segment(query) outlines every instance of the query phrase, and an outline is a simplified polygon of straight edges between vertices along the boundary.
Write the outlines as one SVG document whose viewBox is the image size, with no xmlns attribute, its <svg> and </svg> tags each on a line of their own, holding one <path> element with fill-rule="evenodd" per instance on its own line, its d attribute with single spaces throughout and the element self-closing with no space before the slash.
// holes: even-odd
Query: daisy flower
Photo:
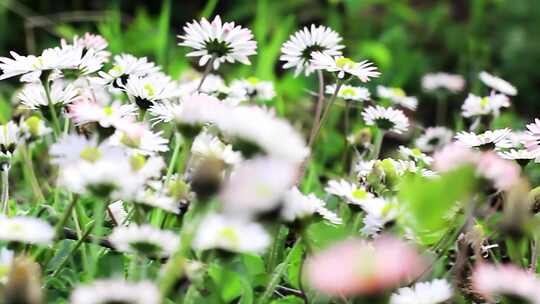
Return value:
<svg viewBox="0 0 540 304">
<path fill-rule="evenodd" d="M 397 292 L 392 295 L 389 304 L 435 304 L 442 303 L 450 299 L 453 295 L 453 289 L 446 279 L 438 279 L 428 282 L 420 282 L 411 287 L 400 288 Z"/>
<path fill-rule="evenodd" d="M 476 134 L 472 132 L 467 132 L 463 131 L 456 134 L 455 138 L 457 143 L 470 148 L 476 148 L 482 150 L 491 150 L 506 147 L 506 138 L 511 134 L 511 130 L 507 128 L 503 129 L 489 130 L 481 134 Z"/>
<path fill-rule="evenodd" d="M 199 85 L 202 78 L 201 74 L 195 71 L 189 71 L 182 74 L 180 81 L 179 88 L 180 92 L 180 96 L 187 96 L 192 95 L 197 93 L 197 89 Z M 223 89 L 224 88 L 228 88 L 225 82 L 221 76 L 211 73 L 207 75 L 207 76 L 198 92 L 204 93 L 210 95 L 215 95 L 215 92 Z M 245 92 L 242 93 L 245 95 Z"/>
<path fill-rule="evenodd" d="M 424 262 L 414 249 L 400 240 L 388 237 L 381 237 L 372 242 L 357 239 L 342 241 L 316 254 L 308 259 L 306 263 L 306 276 L 312 287 L 324 294 L 336 297 L 373 294 L 399 285 L 404 280 L 420 274 L 424 268 Z"/>
<path fill-rule="evenodd" d="M 361 230 L 362 234 L 366 236 L 372 237 L 377 236 L 387 223 L 395 220 L 398 214 L 397 204 L 395 200 L 391 200 L 380 198 L 370 198 L 361 205 L 366 214 L 362 221 L 364 225 Z"/>
<path fill-rule="evenodd" d="M 123 155 L 123 151 L 116 147 L 111 147 L 105 144 L 98 144 L 98 143 L 96 138 L 87 138 L 84 136 L 75 134 L 63 135 L 56 143 L 55 143 L 50 146 L 49 151 L 51 158 L 51 163 L 62 166 L 71 165 L 81 161 L 94 162 L 106 155 L 110 156 L 114 154 L 120 157 Z"/>
<path fill-rule="evenodd" d="M 207 94 L 215 97 L 227 105 L 236 106 L 243 102 L 248 100 L 249 98 L 245 89 L 241 86 L 235 85 L 237 86 L 229 86 L 231 87 L 223 85 L 219 86 L 215 86 L 210 90 L 206 90 Z"/>
<path fill-rule="evenodd" d="M 342 85 L 338 92 L 337 97 L 346 100 L 362 101 L 366 101 L 370 100 L 370 93 L 368 89 L 363 87 L 354 86 L 348 85 Z M 334 94 L 337 85 L 333 84 L 331 85 L 327 85 L 325 89 L 326 94 Z"/>
<path fill-rule="evenodd" d="M 494 90 L 506 95 L 513 96 L 517 95 L 517 89 L 511 84 L 505 80 L 496 76 L 492 75 L 485 71 L 483 71 L 479 73 L 479 79 L 487 86 L 493 89 Z"/>
<path fill-rule="evenodd" d="M 399 153 L 404 157 L 408 159 L 410 158 L 411 159 L 416 162 L 422 162 L 427 165 L 429 165 L 433 162 L 433 158 L 427 155 L 417 148 L 413 148 L 413 149 L 403 146 L 399 146 Z"/>
<path fill-rule="evenodd" d="M 52 129 L 45 125 L 44 120 L 39 117 L 34 115 L 29 117 L 25 119 L 21 118 L 19 125 L 20 130 L 23 137 L 28 140 L 32 138 L 37 139 L 41 138 L 46 135 L 52 133 Z"/>
<path fill-rule="evenodd" d="M 535 274 L 519 268 L 513 265 L 503 265 L 495 266 L 482 263 L 474 271 L 471 279 L 474 290 L 479 293 L 487 299 L 494 302 L 498 298 L 504 296 L 515 300 L 515 303 L 525 303 L 540 304 L 540 295 L 538 291 L 540 287 L 540 281 Z"/>
<path fill-rule="evenodd" d="M 225 211 L 237 214 L 239 213 L 250 214 L 273 211 L 271 210 L 278 208 L 284 193 L 292 187 L 296 180 L 297 170 L 297 166 L 287 162 L 278 159 L 265 157 L 261 157 L 242 162 L 231 174 L 230 178 L 226 181 L 220 194 L 221 201 Z"/>
<path fill-rule="evenodd" d="M 75 45 L 84 47 L 88 49 L 93 49 L 97 51 L 101 51 L 106 49 L 108 47 L 108 43 L 107 41 L 103 36 L 90 33 L 85 33 L 84 36 L 80 37 L 76 35 L 73 38 L 73 45 Z"/>
<path fill-rule="evenodd" d="M 274 98 L 276 94 L 275 92 L 273 83 L 270 81 L 264 81 L 259 79 L 255 77 L 249 77 L 249 78 L 238 80 L 234 80 L 231 84 L 231 89 L 238 91 L 245 91 L 247 95 L 250 99 L 263 100 L 270 100 Z"/>
<path fill-rule="evenodd" d="M 123 88 L 128 96 L 129 100 L 133 103 L 137 104 L 138 107 L 145 110 L 150 108 L 154 104 L 159 101 L 177 96 L 179 96 L 179 92 L 176 84 L 169 77 L 159 73 L 157 73 L 142 77 L 138 76 L 129 76 L 125 85 Z"/>
<path fill-rule="evenodd" d="M 134 225 L 115 227 L 108 239 L 117 250 L 129 253 L 136 253 L 149 256 L 170 257 L 175 251 L 180 243 L 180 239 L 178 235 L 172 231 L 162 230 L 146 224 L 140 226 Z"/>
<path fill-rule="evenodd" d="M 147 124 L 126 120 L 122 120 L 117 123 L 115 132 L 107 141 L 107 143 L 113 146 L 120 146 L 125 148 L 132 153 L 146 155 L 153 155 L 161 152 L 165 152 L 169 150 L 168 143 L 168 139 L 162 137 L 161 135 L 164 131 L 153 132 Z"/>
<path fill-rule="evenodd" d="M 20 138 L 19 137 L 20 130 L 16 123 L 10 121 L 6 124 L 0 125 L 0 157 L 5 158 L 11 158 L 12 155 L 17 147 Z"/>
<path fill-rule="evenodd" d="M 200 57 L 198 65 L 203 66 L 211 61 L 214 71 L 218 69 L 221 63 L 228 62 L 233 63 L 237 61 L 244 64 L 250 65 L 248 57 L 255 54 L 257 46 L 252 34 L 250 30 L 237 25 L 233 22 L 228 22 L 222 23 L 220 16 L 218 15 L 210 22 L 204 18 L 199 21 L 194 21 L 183 27 L 185 34 L 177 36 L 182 40 L 178 45 L 192 48 L 195 50 L 187 54 L 188 57 Z"/>
<path fill-rule="evenodd" d="M 312 53 L 311 65 L 312 64 L 314 70 L 324 70 L 329 72 L 336 73 L 338 78 L 343 79 L 347 73 L 347 75 L 354 76 L 364 83 L 370 81 L 370 78 L 375 78 L 380 76 L 380 74 L 372 63 L 366 60 L 361 62 L 356 62 L 348 58 L 340 56 L 333 56 L 317 51 Z"/>
<path fill-rule="evenodd" d="M 490 96 L 482 97 L 477 96 L 473 94 L 469 94 L 467 98 L 462 106 L 462 113 L 464 117 L 472 117 L 486 115 L 492 115 L 496 117 L 499 116 L 501 108 L 506 108 L 510 106 L 509 98 L 505 95 L 492 93 Z"/>
<path fill-rule="evenodd" d="M 332 224 L 337 225 L 342 224 L 342 221 L 337 214 L 327 209 L 324 202 L 313 194 L 306 195 L 300 192 L 297 187 L 293 187 L 284 194 L 283 201 L 283 206 L 281 210 L 281 217 L 288 222 L 292 222 L 298 219 L 303 219 L 311 216 L 316 213 Z"/>
<path fill-rule="evenodd" d="M 0 284 L 4 284 L 7 282 L 7 278 L 13 263 L 14 259 L 14 252 L 6 248 L 2 248 L 1 250 L 0 248 Z"/>
<path fill-rule="evenodd" d="M 392 132 L 398 134 L 406 132 L 409 126 L 409 121 L 408 119 L 401 110 L 390 108 L 385 108 L 381 106 L 371 106 L 362 111 L 362 116 L 366 124 L 371 126 L 375 126 L 380 129 L 386 131 Z"/>
<path fill-rule="evenodd" d="M 377 87 L 377 93 L 380 98 L 386 99 L 394 104 L 399 105 L 410 110 L 416 110 L 418 102 L 417 98 L 412 96 L 407 96 L 403 89 L 395 87 L 387 87 L 379 85 Z"/>
<path fill-rule="evenodd" d="M 458 93 L 462 91 L 465 85 L 465 80 L 461 75 L 444 73 L 445 72 L 439 72 L 437 73 L 426 74 L 422 78 L 422 88 L 426 91 L 432 92 L 440 89 L 444 89 L 450 92 L 454 93 Z"/>
<path fill-rule="evenodd" d="M 21 92 L 16 96 L 25 107 L 34 110 L 38 110 L 48 111 L 48 100 L 45 89 L 40 83 L 33 83 L 25 86 Z M 77 89 L 71 84 L 66 84 L 64 81 L 58 80 L 52 82 L 50 89 L 50 98 L 53 105 L 64 106 L 75 101 L 79 93 Z"/>
<path fill-rule="evenodd" d="M 537 156 L 535 152 L 527 150 L 528 149 L 510 149 L 505 151 L 500 151 L 499 150 L 498 155 L 504 159 L 513 160 L 515 160 L 519 163 L 525 164 L 529 161 L 533 159 L 536 159 Z"/>
<path fill-rule="evenodd" d="M 254 222 L 250 222 L 241 218 L 229 217 L 217 214 L 209 214 L 201 222 L 200 227 L 205 227 L 197 231 L 192 245 L 194 249 L 199 250 L 220 249 L 233 252 L 239 252 L 262 253 L 270 245 L 271 239 L 268 234 L 260 224 Z"/>
<path fill-rule="evenodd" d="M 88 285 L 80 285 L 75 288 L 71 295 L 70 300 L 70 304 L 92 304 L 115 303 L 146 304 L 157 304 L 161 303 L 161 295 L 159 289 L 154 284 L 149 281 L 131 282 L 127 282 L 122 280 L 112 279 L 103 279 L 101 280 L 97 280 Z"/>
<path fill-rule="evenodd" d="M 362 206 L 365 201 L 373 198 L 373 194 L 369 192 L 364 188 L 343 179 L 338 180 L 332 180 L 328 181 L 327 185 L 324 190 L 328 193 L 345 199 L 348 203 L 356 205 Z"/>
<path fill-rule="evenodd" d="M 415 140 L 415 146 L 419 149 L 424 152 L 432 152 L 438 149 L 451 142 L 453 135 L 453 131 L 444 127 L 431 127 L 426 129 L 422 135 Z"/>
<path fill-rule="evenodd" d="M 232 146 L 228 144 L 224 144 L 218 137 L 213 135 L 206 131 L 202 131 L 194 140 L 191 148 L 192 156 L 192 160 L 197 163 L 197 159 L 216 159 L 221 161 L 225 164 L 229 166 L 233 166 L 237 164 L 242 160 L 242 156 L 239 152 L 233 151 Z"/>
<path fill-rule="evenodd" d="M 107 211 L 109 216 L 116 226 L 127 226 L 129 223 L 129 215 L 124 206 L 124 202 L 122 200 L 118 200 L 111 203 L 107 206 Z"/>
<path fill-rule="evenodd" d="M 150 188 L 141 190 L 137 193 L 135 201 L 138 203 L 151 207 L 155 207 L 174 214 L 180 214 L 181 202 L 175 198 L 168 195 L 168 193 L 164 193 L 159 190 Z"/>
<path fill-rule="evenodd" d="M 9 218 L 0 215 L 0 240 L 4 241 L 25 243 L 32 244 L 50 244 L 54 238 L 54 231 L 52 226 L 47 222 L 37 218 L 32 217 L 20 216 Z"/>
<path fill-rule="evenodd" d="M 96 123 L 99 127 L 106 128 L 114 127 L 118 125 L 121 125 L 122 121 L 134 119 L 137 114 L 137 109 L 135 105 L 131 104 L 122 104 L 118 102 L 115 102 L 109 105 L 103 105 L 85 100 L 82 100 L 71 104 L 68 108 L 68 115 L 75 125 L 81 126 L 90 123 Z"/>
<path fill-rule="evenodd" d="M 371 173 L 376 162 L 376 160 L 369 160 L 367 161 L 362 159 L 358 159 L 354 165 L 353 170 L 359 178 L 364 179 Z"/>
<path fill-rule="evenodd" d="M 310 61 L 314 52 L 319 52 L 331 56 L 338 56 L 342 54 L 341 50 L 345 47 L 341 44 L 342 38 L 338 33 L 327 27 L 323 26 L 317 26 L 313 24 L 309 27 L 305 27 L 290 36 L 289 40 L 284 43 L 281 49 L 281 53 L 280 60 L 285 62 L 283 66 L 284 69 L 295 68 L 294 76 L 298 76 L 303 70 L 306 76 L 312 73 L 314 69 Z"/>
<path fill-rule="evenodd" d="M 112 85 L 117 88 L 123 87 L 130 76 L 143 77 L 150 74 L 155 74 L 161 69 L 145 57 L 139 58 L 129 54 L 121 54 L 113 57 L 113 67 L 106 72 L 101 71 L 97 74 L 101 77 L 100 82 L 107 85 Z"/>
<path fill-rule="evenodd" d="M 534 154 L 536 159 L 535 160 L 536 162 L 540 162 L 540 119 L 535 119 L 534 123 L 527 124 L 526 129 L 527 127 L 527 135 L 524 140 L 524 141 L 526 148 Z"/>
</svg>

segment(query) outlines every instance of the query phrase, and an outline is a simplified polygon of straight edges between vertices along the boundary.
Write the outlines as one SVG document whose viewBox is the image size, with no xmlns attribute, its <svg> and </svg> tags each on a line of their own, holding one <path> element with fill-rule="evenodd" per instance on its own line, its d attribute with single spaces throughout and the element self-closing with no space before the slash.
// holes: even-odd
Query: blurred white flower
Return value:
<svg viewBox="0 0 540 304">
<path fill-rule="evenodd" d="M 23 216 L 18 216 L 10 218 L 0 215 L 0 240 L 32 244 L 50 244 L 54 238 L 54 231 L 52 226 L 45 221 L 38 218 Z"/>
<path fill-rule="evenodd" d="M 264 81 L 259 79 L 255 77 L 250 77 L 245 79 L 235 80 L 231 83 L 230 87 L 235 91 L 244 91 L 250 99 L 265 100 L 270 100 L 275 97 L 276 93 L 275 92 L 273 83 L 270 81 Z"/>
<path fill-rule="evenodd" d="M 1 250 L 0 248 L 0 284 L 4 284 L 7 282 L 7 278 L 13 263 L 14 257 L 14 253 L 13 251 L 6 248 L 2 248 Z"/>
<path fill-rule="evenodd" d="M 122 87 L 125 91 L 128 97 L 131 102 L 137 104 L 138 107 L 145 110 L 149 108 L 157 102 L 174 97 L 180 96 L 180 91 L 176 83 L 172 81 L 170 77 L 160 73 L 155 73 L 145 76 L 129 76 L 125 85 Z"/>
<path fill-rule="evenodd" d="M 97 103 L 84 100 L 72 103 L 69 107 L 68 115 L 73 121 L 78 126 L 90 123 L 97 123 L 99 126 L 104 128 L 115 127 L 120 124 L 125 119 L 129 120 L 133 119 L 137 114 L 137 109 L 135 105 L 131 104 L 122 104 L 119 102 L 114 102 L 109 105 L 101 105 Z"/>
<path fill-rule="evenodd" d="M 420 282 L 411 287 L 406 287 L 398 289 L 397 292 L 392 295 L 389 304 L 435 304 L 442 303 L 450 299 L 453 295 L 453 289 L 446 279 L 437 279 L 429 282 Z"/>
<path fill-rule="evenodd" d="M 282 45 L 280 60 L 285 62 L 283 66 L 284 69 L 293 68 L 295 69 L 294 76 L 298 76 L 303 70 L 306 76 L 312 73 L 314 69 L 310 62 L 312 53 L 317 51 L 332 56 L 338 56 L 342 54 L 341 50 L 345 47 L 339 43 L 342 41 L 341 35 L 329 28 L 324 26 L 317 26 L 313 24 L 309 27 L 305 27 L 291 35 L 288 40 Z"/>
<path fill-rule="evenodd" d="M 427 165 L 429 165 L 433 162 L 433 158 L 427 155 L 417 148 L 413 148 L 413 149 L 403 146 L 399 146 L 399 151 L 401 155 L 407 159 L 411 159 L 416 162 L 422 162 Z"/>
<path fill-rule="evenodd" d="M 444 73 L 444 72 L 435 73 L 427 74 L 422 77 L 422 88 L 426 91 L 435 91 L 439 89 L 444 89 L 450 92 L 454 93 L 458 93 L 462 91 L 465 85 L 465 80 L 461 75 Z"/>
<path fill-rule="evenodd" d="M 159 289 L 150 281 L 129 282 L 119 279 L 100 279 L 102 280 L 97 280 L 88 285 L 80 285 L 75 288 L 71 295 L 70 300 L 70 304 L 92 304 L 115 303 L 146 304 L 157 304 L 161 303 L 161 295 Z"/>
<path fill-rule="evenodd" d="M 44 87 L 39 83 L 32 83 L 26 85 L 21 92 L 17 95 L 17 99 L 21 100 L 21 104 L 28 108 L 33 110 L 40 109 L 48 111 L 48 99 Z M 79 92 L 72 84 L 68 84 L 60 79 L 52 82 L 50 89 L 50 96 L 52 104 L 64 106 L 69 104 L 76 100 Z"/>
<path fill-rule="evenodd" d="M 499 115 L 502 108 L 506 108 L 510 106 L 509 98 L 505 95 L 492 93 L 490 96 L 482 97 L 477 96 L 473 94 L 469 94 L 467 98 L 462 106 L 462 113 L 464 117 L 470 117 L 486 115 L 492 115 L 496 117 Z"/>
<path fill-rule="evenodd" d="M 506 129 L 489 130 L 481 134 L 476 134 L 472 132 L 467 132 L 463 131 L 456 134 L 455 138 L 457 143 L 470 148 L 477 148 L 483 150 L 502 148 L 506 147 L 507 143 L 506 139 L 511 133 L 511 129 L 505 128 Z"/>
<path fill-rule="evenodd" d="M 416 110 L 418 103 L 417 98 L 413 96 L 407 96 L 404 90 L 400 88 L 394 87 L 386 87 L 378 84 L 377 89 L 377 93 L 380 98 L 386 99 L 393 103 L 393 104 L 401 106 L 410 110 Z"/>
<path fill-rule="evenodd" d="M 347 100 L 364 101 L 370 100 L 370 93 L 368 89 L 363 87 L 347 85 L 342 85 L 338 92 L 337 97 Z M 337 85 L 333 84 L 331 85 L 327 85 L 325 89 L 325 94 L 334 94 Z"/>
<path fill-rule="evenodd" d="M 126 120 L 117 121 L 115 134 L 108 138 L 107 143 L 113 146 L 121 146 L 125 148 L 130 152 L 145 155 L 154 155 L 161 152 L 165 152 L 169 150 L 168 139 L 162 137 L 161 135 L 163 131 L 154 132 L 149 128 L 147 124 Z"/>
<path fill-rule="evenodd" d="M 108 239 L 117 250 L 129 253 L 136 253 L 149 256 L 158 257 L 168 257 L 172 255 L 180 244 L 180 238 L 175 232 L 159 229 L 147 224 L 138 226 L 133 224 L 132 225 L 115 227 Z"/>
<path fill-rule="evenodd" d="M 298 219 L 303 219 L 311 216 L 316 213 L 318 214 L 331 223 L 337 225 L 342 224 L 342 220 L 333 212 L 327 209 L 324 202 L 313 194 L 306 195 L 300 192 L 297 187 L 293 187 L 285 193 L 283 200 L 283 206 L 281 210 L 281 217 L 288 222 L 292 222 Z"/>
<path fill-rule="evenodd" d="M 424 152 L 432 152 L 438 149 L 451 142 L 453 135 L 453 131 L 444 127 L 431 127 L 426 129 L 422 135 L 415 140 L 415 146 L 419 149 Z"/>
<path fill-rule="evenodd" d="M 45 121 L 38 116 L 34 115 L 27 118 L 26 119 L 22 118 L 19 123 L 19 128 L 23 137 L 26 139 L 34 138 L 38 139 L 48 134 L 52 133 L 52 129 L 48 127 L 45 123 Z"/>
<path fill-rule="evenodd" d="M 237 25 L 233 22 L 228 22 L 222 23 L 220 16 L 218 15 L 210 22 L 204 18 L 199 21 L 194 21 L 183 27 L 184 35 L 177 36 L 182 40 L 178 45 L 189 47 L 195 50 L 187 54 L 188 57 L 200 57 L 199 61 L 199 65 L 204 66 L 211 60 L 213 68 L 217 70 L 221 63 L 228 62 L 233 63 L 237 61 L 244 64 L 250 65 L 248 57 L 255 54 L 257 46 L 252 34 L 250 30 Z"/>
<path fill-rule="evenodd" d="M 146 57 L 138 58 L 129 54 L 122 54 L 114 56 L 112 68 L 105 72 L 101 71 L 97 73 L 101 79 L 97 82 L 107 85 L 111 85 L 114 87 L 119 88 L 124 86 L 130 76 L 143 77 L 150 74 L 155 74 L 161 69 L 152 62 L 148 61 Z"/>
<path fill-rule="evenodd" d="M 199 159 L 216 159 L 222 161 L 225 165 L 233 166 L 237 164 L 242 160 L 242 156 L 239 152 L 233 151 L 232 146 L 228 144 L 224 144 L 217 136 L 213 135 L 206 131 L 202 131 L 194 140 L 191 149 L 192 155 L 192 159 L 195 163 Z"/>
<path fill-rule="evenodd" d="M 16 149 L 20 139 L 20 131 L 18 125 L 12 121 L 9 121 L 8 123 L 0 125 L 0 156 L 10 158 Z"/>
<path fill-rule="evenodd" d="M 244 219 L 235 217 L 229 217 L 217 214 L 208 214 L 202 221 L 197 231 L 192 245 L 194 249 L 198 250 L 219 249 L 235 252 L 241 252 L 262 253 L 271 244 L 271 238 L 261 225 L 257 223 L 248 221 Z"/>
<path fill-rule="evenodd" d="M 492 75 L 485 71 L 483 71 L 479 73 L 479 79 L 487 86 L 493 89 L 494 90 L 506 95 L 513 96 L 517 95 L 517 89 L 511 84 L 505 80 L 496 76 Z"/>
<path fill-rule="evenodd" d="M 342 179 L 338 180 L 332 180 L 328 181 L 327 185 L 324 190 L 328 193 L 345 199 L 347 203 L 362 206 L 365 201 L 373 198 L 373 194 L 369 192 L 363 187 Z"/>
</svg>

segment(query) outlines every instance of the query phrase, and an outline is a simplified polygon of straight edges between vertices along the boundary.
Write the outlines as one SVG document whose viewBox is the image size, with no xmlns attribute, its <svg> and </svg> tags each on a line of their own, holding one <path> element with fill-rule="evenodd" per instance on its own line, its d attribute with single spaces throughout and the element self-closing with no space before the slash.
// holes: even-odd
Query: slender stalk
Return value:
<svg viewBox="0 0 540 304">
<path fill-rule="evenodd" d="M 27 168 L 29 178 L 33 193 L 35 195 L 39 202 L 44 202 L 45 198 L 42 191 L 35 173 L 30 150 L 23 142 L 19 146 L 19 150 L 22 156 L 24 164 Z"/>
<path fill-rule="evenodd" d="M 56 237 L 59 237 L 62 233 L 65 225 L 74 208 L 74 207 L 78 200 L 78 196 L 76 194 L 72 199 L 69 204 L 64 211 L 60 219 L 55 226 L 55 233 Z"/>
<path fill-rule="evenodd" d="M 318 126 L 320 123 L 321 116 L 324 103 L 324 78 L 321 70 L 318 70 L 317 72 L 319 83 L 319 87 L 318 98 L 316 107 L 315 118 L 310 134 L 308 142 L 309 147 L 313 144 Z"/>
<path fill-rule="evenodd" d="M 1 195 L 2 209 L 3 214 L 7 215 L 9 196 L 9 171 L 10 165 L 6 163 L 2 165 L 1 169 L 2 183 L 2 191 Z"/>
<path fill-rule="evenodd" d="M 205 68 L 204 72 L 196 90 L 198 93 L 202 87 L 202 86 L 208 75 L 209 75 L 213 65 L 215 58 L 216 57 L 212 57 L 208 62 Z"/>
<path fill-rule="evenodd" d="M 94 246 L 92 246 L 90 252 L 91 252 L 92 262 L 90 266 L 89 274 L 91 278 L 95 278 L 97 270 L 97 265 L 100 257 L 99 252 L 99 241 L 101 237 L 103 232 L 103 228 L 105 213 L 105 201 L 100 198 L 95 201 L 94 206 L 94 212 L 93 216 L 95 220 L 95 225 L 93 230 L 95 238 L 92 242 Z"/>
<path fill-rule="evenodd" d="M 173 153 L 169 162 L 169 163 L 166 174 L 165 184 L 167 184 L 174 171 L 176 162 L 178 157 L 182 141 L 181 136 L 179 132 L 175 132 L 175 137 L 174 135 L 175 140 L 175 144 L 174 148 Z"/>
<path fill-rule="evenodd" d="M 378 159 L 380 154 L 380 152 L 382 145 L 383 139 L 386 131 L 380 130 L 379 131 L 376 135 L 374 141 L 374 148 L 372 154 L 371 159 Z"/>
<path fill-rule="evenodd" d="M 331 108 L 337 97 L 337 95 L 342 85 L 342 83 L 338 81 L 337 85 L 336 83 L 336 88 L 331 98 L 326 105 L 320 121 L 315 132 L 313 140 L 310 146 L 311 147 L 316 141 L 317 137 L 329 114 Z"/>
<path fill-rule="evenodd" d="M 436 93 L 437 103 L 437 108 L 436 117 L 437 125 L 441 126 L 445 124 L 446 120 L 447 106 L 447 101 L 445 97 L 442 93 Z"/>
<path fill-rule="evenodd" d="M 48 81 L 42 81 L 42 84 L 44 88 L 46 95 L 48 103 L 48 107 L 52 118 L 53 128 L 54 134 L 56 138 L 60 133 L 61 129 L 60 123 L 50 94 L 50 86 Z"/>
</svg>

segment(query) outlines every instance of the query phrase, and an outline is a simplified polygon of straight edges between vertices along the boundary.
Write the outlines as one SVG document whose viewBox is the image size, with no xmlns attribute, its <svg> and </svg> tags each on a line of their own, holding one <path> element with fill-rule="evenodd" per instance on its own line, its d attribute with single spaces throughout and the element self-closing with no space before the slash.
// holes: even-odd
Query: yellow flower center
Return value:
<svg viewBox="0 0 540 304">
<path fill-rule="evenodd" d="M 261 81 L 258 78 L 254 77 L 250 77 L 246 79 L 248 83 L 249 82 L 252 85 L 256 85 Z"/>
<path fill-rule="evenodd" d="M 356 90 L 354 88 L 350 87 L 345 87 L 347 88 L 343 88 L 340 90 L 340 94 L 346 96 L 356 96 Z"/>
<path fill-rule="evenodd" d="M 147 95 L 150 97 L 154 96 L 155 95 L 155 91 L 154 87 L 150 84 L 146 83 L 148 84 L 146 84 L 142 87 L 147 91 Z"/>
<path fill-rule="evenodd" d="M 111 106 L 108 106 L 104 107 L 103 112 L 106 114 L 104 115 L 111 116 L 112 116 L 113 112 L 113 108 Z"/>
<path fill-rule="evenodd" d="M 233 247 L 237 247 L 239 243 L 239 237 L 236 230 L 233 229 L 235 228 L 230 227 L 226 227 L 222 229 L 219 236 L 225 239 L 230 243 L 231 243 Z"/>
<path fill-rule="evenodd" d="M 138 148 L 141 144 L 141 138 L 139 137 L 131 137 L 127 135 L 124 133 L 121 138 L 120 141 L 123 145 L 133 148 Z"/>
<path fill-rule="evenodd" d="M 403 89 L 399 88 L 391 88 L 392 94 L 399 97 L 405 97 L 406 95 L 406 94 Z"/>
<path fill-rule="evenodd" d="M 146 162 L 146 160 L 144 156 L 139 154 L 131 157 L 129 161 L 131 166 L 132 170 L 137 171 L 138 171 L 143 168 Z"/>
<path fill-rule="evenodd" d="M 93 163 L 100 159 L 101 157 L 101 151 L 96 147 L 88 147 L 81 151 L 80 156 L 83 159 L 89 162 Z"/>
<path fill-rule="evenodd" d="M 349 68 L 353 66 L 354 66 L 355 62 L 349 58 L 345 57 L 341 57 L 336 59 L 336 63 L 337 67 L 342 69 L 345 68 Z"/>
<path fill-rule="evenodd" d="M 35 116 L 32 116 L 27 119 L 26 119 L 25 123 L 28 128 L 29 132 L 34 136 L 38 136 L 39 134 L 40 128 L 40 124 L 41 120 L 39 117 Z"/>
<path fill-rule="evenodd" d="M 367 198 L 368 194 L 367 192 L 361 189 L 358 189 L 352 192 L 352 197 L 358 199 L 363 199 Z"/>
<path fill-rule="evenodd" d="M 484 108 L 489 105 L 489 99 L 488 97 L 484 97 L 480 100 L 480 104 L 481 108 Z"/>
</svg>

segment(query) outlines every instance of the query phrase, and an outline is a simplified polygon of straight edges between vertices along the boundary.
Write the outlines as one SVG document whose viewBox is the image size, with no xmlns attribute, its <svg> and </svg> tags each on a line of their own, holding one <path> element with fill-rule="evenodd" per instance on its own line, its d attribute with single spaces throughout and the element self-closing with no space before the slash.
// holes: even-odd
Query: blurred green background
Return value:
<svg viewBox="0 0 540 304">
<path fill-rule="evenodd" d="M 418 114 L 427 126 L 433 123 L 434 101 L 420 91 L 420 77 L 427 72 L 442 71 L 462 74 L 468 81 L 468 89 L 479 94 L 488 94 L 477 81 L 477 73 L 484 69 L 503 77 L 517 86 L 519 94 L 513 101 L 513 107 L 522 119 L 531 119 L 538 111 L 540 72 L 536 65 L 540 60 L 540 1 L 536 0 L 298 0 L 175 1 L 169 0 L 157 1 L 90 1 L 76 0 L 70 1 L 0 0 L 0 54 L 5 57 L 11 49 L 23 54 L 40 52 L 42 48 L 58 45 L 58 39 L 89 31 L 99 33 L 107 38 L 113 53 L 128 52 L 138 56 L 148 56 L 163 66 L 165 71 L 178 78 L 187 67 L 195 65 L 183 56 L 187 51 L 175 45 L 184 23 L 200 16 L 212 17 L 219 13 L 224 20 L 237 22 L 252 29 L 258 42 L 258 56 L 252 59 L 253 67 L 225 65 L 219 72 L 226 79 L 252 75 L 275 81 L 279 97 L 275 101 L 280 114 L 297 115 L 308 115 L 302 108 L 311 106 L 305 90 L 315 88 L 315 79 L 302 77 L 294 78 L 290 71 L 283 71 L 278 60 L 281 43 L 302 26 L 314 23 L 328 25 L 343 35 L 347 47 L 346 54 L 354 59 L 372 59 L 379 67 L 384 76 L 369 85 L 381 84 L 401 86 L 410 94 L 419 96 L 421 102 Z M 2 121 L 9 117 L 8 101 L 18 80 L 14 79 L 0 83 Z M 501 125 L 512 124 L 519 127 L 524 125 L 510 110 L 499 119 Z M 452 107 L 458 109 L 465 97 L 465 93 L 453 97 Z M 303 104 L 305 107 L 290 107 L 289 104 Z"/>
</svg>

